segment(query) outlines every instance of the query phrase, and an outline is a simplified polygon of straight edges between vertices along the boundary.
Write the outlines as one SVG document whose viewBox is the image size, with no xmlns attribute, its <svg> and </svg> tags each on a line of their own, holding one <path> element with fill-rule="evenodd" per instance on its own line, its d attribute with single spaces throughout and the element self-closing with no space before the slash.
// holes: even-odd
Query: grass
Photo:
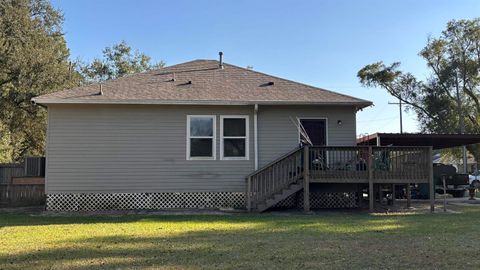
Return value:
<svg viewBox="0 0 480 270">
<path fill-rule="evenodd" d="M 232 215 L 202 215 L 180 216 L 140 215 L 108 216 L 49 216 L 12 213 L 0 213 L 0 269 L 177 269 L 388 269 L 407 269 L 411 268 L 434 269 L 472 269 L 480 265 L 479 237 L 480 231 L 480 207 L 457 208 L 461 214 L 371 215 L 365 213 L 339 212 L 318 213 L 314 215 L 290 214 Z"/>
</svg>

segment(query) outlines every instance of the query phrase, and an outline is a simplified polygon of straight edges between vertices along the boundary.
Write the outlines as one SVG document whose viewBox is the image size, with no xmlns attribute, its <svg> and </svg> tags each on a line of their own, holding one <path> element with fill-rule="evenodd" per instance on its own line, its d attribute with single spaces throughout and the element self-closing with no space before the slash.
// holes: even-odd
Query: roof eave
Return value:
<svg viewBox="0 0 480 270">
<path fill-rule="evenodd" d="M 277 101 L 273 100 L 269 101 L 236 101 L 214 100 L 157 100 L 153 99 L 149 100 L 142 99 L 136 100 L 126 100 L 118 99 L 102 100 L 98 99 L 96 100 L 74 99 L 42 99 L 32 98 L 33 103 L 46 105 L 53 104 L 115 104 L 150 105 L 252 105 L 256 104 L 261 105 L 317 105 L 340 106 L 354 106 L 361 109 L 372 105 L 372 102 L 368 101 L 350 102 L 325 102 L 303 101 Z"/>
</svg>

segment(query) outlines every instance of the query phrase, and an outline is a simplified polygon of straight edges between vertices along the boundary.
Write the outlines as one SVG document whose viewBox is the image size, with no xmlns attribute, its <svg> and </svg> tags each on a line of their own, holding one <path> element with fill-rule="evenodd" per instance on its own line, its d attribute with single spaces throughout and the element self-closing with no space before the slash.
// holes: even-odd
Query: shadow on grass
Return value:
<svg viewBox="0 0 480 270">
<path fill-rule="evenodd" d="M 341 241 L 353 241 L 352 236 L 347 232 L 334 231 L 342 225 L 336 222 L 321 222 L 309 220 L 296 220 L 281 218 L 280 222 L 269 219 L 253 222 L 248 219 L 237 220 L 233 222 L 249 222 L 244 228 L 218 230 L 214 226 L 201 231 L 189 231 L 178 234 L 152 236 L 128 235 L 101 236 L 73 239 L 51 243 L 46 247 L 22 252 L 13 256 L 0 256 L 0 262 L 6 263 L 2 268 L 15 269 L 43 269 L 47 268 L 78 269 L 106 268 L 110 269 L 152 267 L 190 268 L 223 269 L 266 269 L 274 267 L 289 268 L 302 268 L 307 265 L 314 265 L 318 267 L 332 267 L 332 260 L 342 248 L 349 249 L 348 244 L 340 248 Z M 377 225 L 364 222 L 355 222 L 355 227 L 362 228 L 363 233 L 375 229 Z M 186 218 L 175 217 L 167 222 L 177 222 L 179 227 Z M 202 221 L 194 220 L 203 226 L 202 222 L 209 223 L 202 218 Z M 211 222 L 219 222 L 218 217 Z M 359 233 L 352 229 L 351 233 Z"/>
<path fill-rule="evenodd" d="M 221 220 L 235 223 L 250 222 L 276 222 L 294 225 L 298 225 L 298 221 L 319 221 L 326 220 L 340 224 L 348 223 L 351 220 L 359 222 L 376 220 L 380 221 L 390 218 L 401 218 L 407 220 L 412 219 L 416 220 L 427 219 L 434 219 L 439 217 L 428 213 L 390 213 L 370 214 L 364 211 L 340 210 L 335 211 L 329 210 L 320 210 L 310 214 L 305 214 L 300 211 L 274 211 L 261 214 L 246 214 L 246 213 L 222 215 L 200 214 L 188 215 L 190 214 L 175 214 L 174 215 L 149 213 L 145 214 L 93 214 L 95 215 L 73 213 L 72 215 L 43 215 L 40 213 L 16 213 L 0 212 L 0 228 L 13 226 L 18 227 L 23 226 L 85 224 L 106 223 L 104 224 L 117 223 L 125 223 L 136 222 L 144 220 L 178 222 L 191 221 L 204 222 Z M 468 215 L 476 215 L 480 216 L 480 208 L 459 208 Z M 437 208 L 436 213 L 444 213 L 441 209 Z M 460 207 L 449 206 L 452 210 Z"/>
<path fill-rule="evenodd" d="M 39 226 L 50 225 L 100 224 L 131 223 L 143 221 L 160 222 L 199 222 L 220 221 L 236 223 L 236 224 L 253 222 L 258 223 L 276 223 L 288 225 L 300 225 L 299 221 L 320 221 L 324 218 L 330 222 L 336 220 L 339 224 L 347 222 L 350 219 L 357 221 L 368 221 L 375 217 L 363 212 L 339 211 L 321 211 L 314 214 L 304 214 L 301 212 L 273 212 L 261 214 L 234 214 L 228 215 L 196 214 L 192 215 L 186 214 L 175 214 L 171 215 L 165 214 L 101 214 L 89 215 L 85 214 L 59 215 L 60 216 L 23 213 L 0 213 L 0 228 L 5 227 Z"/>
<path fill-rule="evenodd" d="M 242 222 L 242 220 L 248 221 L 252 219 L 267 220 L 272 218 L 277 219 L 282 219 L 282 217 L 308 218 L 323 216 L 342 216 L 346 217 L 350 216 L 357 217 L 362 216 L 366 218 L 369 216 L 364 212 L 349 210 L 320 210 L 314 215 L 306 215 L 301 211 L 281 210 L 259 214 L 238 213 L 230 214 L 202 214 L 201 212 L 194 214 L 175 212 L 168 214 L 168 212 L 159 214 L 154 212 L 150 213 L 132 214 L 126 214 L 125 212 L 111 213 L 78 213 L 74 212 L 70 214 L 66 213 L 54 214 L 56 213 L 49 213 L 45 215 L 42 211 L 32 212 L 0 212 L 0 227 L 19 226 L 50 225 L 75 224 L 110 223 L 117 223 L 136 222 L 140 220 L 146 219 L 162 221 L 166 221 L 170 220 L 175 221 L 195 220 L 202 221 L 215 220 L 220 219 L 238 222 Z"/>
<path fill-rule="evenodd" d="M 327 213 L 323 215 L 272 215 L 192 216 L 161 216 L 141 215 L 113 217 L 93 216 L 51 217 L 18 215 L 2 216 L 0 224 L 4 226 L 70 225 L 94 224 L 98 226 L 81 229 L 104 231 L 99 236 L 77 237 L 73 235 L 66 240 L 47 239 L 48 244 L 9 255 L 0 255 L 0 269 L 42 269 L 46 268 L 77 269 L 107 268 L 111 269 L 152 267 L 225 269 L 324 268 L 346 268 L 354 264 L 357 268 L 394 267 L 413 267 L 419 263 L 430 262 L 432 267 L 439 267 L 434 256 L 425 258 L 421 256 L 422 252 L 441 247 L 441 243 L 455 244 L 447 238 L 450 234 L 457 235 L 459 231 L 472 229 L 471 224 L 478 221 L 479 211 L 466 215 L 429 215 L 378 217 L 360 213 Z M 121 223 L 132 231 L 123 231 L 113 235 L 101 235 L 110 233 L 112 223 Z M 145 223 L 149 226 L 140 230 L 129 223 Z M 437 238 L 435 233 L 439 233 L 440 245 L 429 241 L 427 237 Z M 57 226 L 46 227 L 54 237 Z M 455 258 L 454 254 L 443 253 L 440 255 Z M 387 261 L 397 254 L 396 260 Z"/>
</svg>

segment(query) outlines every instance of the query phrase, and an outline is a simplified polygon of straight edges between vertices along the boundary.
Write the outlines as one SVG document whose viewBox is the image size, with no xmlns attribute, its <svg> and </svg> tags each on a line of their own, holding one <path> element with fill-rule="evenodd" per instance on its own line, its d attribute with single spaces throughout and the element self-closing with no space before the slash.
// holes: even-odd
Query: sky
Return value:
<svg viewBox="0 0 480 270">
<path fill-rule="evenodd" d="M 476 0 L 401 0 L 392 1 L 371 0 L 263 1 L 217 1 L 187 0 L 173 1 L 147 0 L 84 0 L 80 1 L 54 0 L 53 5 L 62 11 L 65 17 L 64 30 L 72 58 L 87 61 L 100 56 L 103 49 L 123 40 L 134 48 L 151 56 L 154 61 L 163 61 L 170 65 L 197 59 L 218 59 L 218 51 L 223 51 L 225 62 L 243 67 L 251 66 L 258 71 L 369 100 L 375 103 L 373 107 L 366 108 L 357 114 L 357 135 L 379 132 L 399 132 L 399 106 L 387 104 L 397 101 L 382 89 L 365 88 L 361 86 L 356 75 L 363 66 L 379 61 L 387 63 L 401 62 L 401 69 L 412 73 L 424 81 L 430 74 L 418 52 L 425 46 L 428 37 L 438 37 L 450 19 L 471 19 L 480 16 L 480 1 Z M 419 128 L 414 113 L 404 112 L 403 132 L 418 132 Z"/>
</svg>

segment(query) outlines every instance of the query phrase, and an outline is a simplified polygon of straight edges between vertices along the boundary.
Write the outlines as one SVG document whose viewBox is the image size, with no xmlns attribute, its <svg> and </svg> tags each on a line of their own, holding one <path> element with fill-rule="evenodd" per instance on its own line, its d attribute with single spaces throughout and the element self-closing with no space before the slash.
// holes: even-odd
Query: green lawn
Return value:
<svg viewBox="0 0 480 270">
<path fill-rule="evenodd" d="M 173 216 L 151 215 L 105 216 L 48 216 L 8 213 L 0 213 L 0 269 L 126 269 L 313 269 L 407 269 L 412 268 L 435 269 L 472 269 L 480 267 L 480 207 L 456 208 L 463 212 L 459 214 L 371 215 L 366 213 L 338 212 L 318 213 L 314 215 L 291 214 L 233 215 L 209 215 Z"/>
</svg>

